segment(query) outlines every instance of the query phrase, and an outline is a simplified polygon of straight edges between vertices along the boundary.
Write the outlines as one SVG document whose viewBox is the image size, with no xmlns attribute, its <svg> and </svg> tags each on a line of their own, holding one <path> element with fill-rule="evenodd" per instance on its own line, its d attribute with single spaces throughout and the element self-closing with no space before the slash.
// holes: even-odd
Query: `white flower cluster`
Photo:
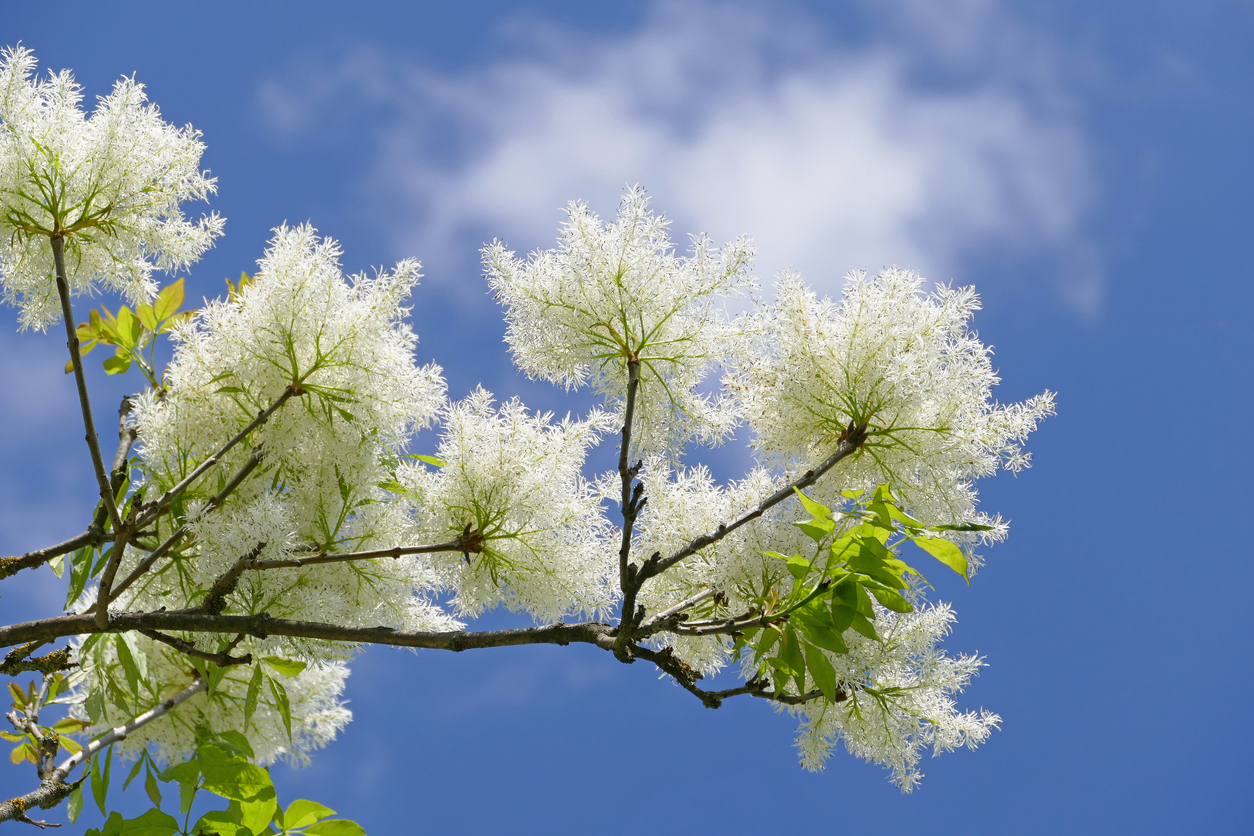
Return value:
<svg viewBox="0 0 1254 836">
<path fill-rule="evenodd" d="M 936 755 L 965 745 L 973 749 L 986 740 L 1002 719 L 989 711 L 959 712 L 951 696 L 962 691 L 984 663 L 974 656 L 951 657 L 938 646 L 955 619 L 948 605 L 923 606 L 908 614 L 895 614 L 877 606 L 876 629 L 884 642 L 874 642 L 851 631 L 845 634 L 850 654 L 838 655 L 821 650 L 835 668 L 839 680 L 861 686 L 850 691 L 847 700 L 834 703 L 822 700 L 790 708 L 790 712 L 803 720 L 797 744 L 804 768 L 820 770 L 837 740 L 842 740 L 851 754 L 889 767 L 893 782 L 909 793 L 922 776 L 918 764 L 922 751 L 929 746 Z"/>
<path fill-rule="evenodd" d="M 1053 409 L 1053 394 L 1046 392 L 1020 404 L 1005 406 L 992 401 L 991 389 L 999 380 L 992 368 L 989 350 L 967 326 L 979 300 L 971 289 L 943 287 L 925 296 L 919 274 L 892 268 L 869 280 L 863 272 L 849 275 L 842 300 L 818 299 L 795 274 L 782 277 L 774 304 L 757 315 L 762 342 L 742 358 L 739 370 L 727 379 L 753 431 L 755 448 L 764 459 L 781 463 L 788 474 L 797 474 L 831 456 L 847 426 L 867 423 L 870 435 L 858 454 L 841 462 L 816 489 L 821 497 L 840 489 L 869 488 L 886 481 L 919 518 L 930 524 L 988 521 L 976 514 L 973 480 L 1004 468 L 1017 471 L 1030 463 L 1020 444 Z"/>
<path fill-rule="evenodd" d="M 203 147 L 197 131 L 165 124 L 156 106 L 147 104 L 143 86 L 130 79 L 120 79 L 109 96 L 103 97 L 89 119 L 80 108 L 82 93 L 67 70 L 40 80 L 34 77 L 36 62 L 31 52 L 19 46 L 0 53 L 0 277 L 5 301 L 21 308 L 21 327 L 41 329 L 61 318 L 50 235 L 63 237 L 69 285 L 75 293 L 90 292 L 95 284 L 125 293 L 134 303 L 146 301 L 155 293 L 152 269 L 172 270 L 196 260 L 222 231 L 223 220 L 214 214 L 193 223 L 184 218 L 179 205 L 186 200 L 203 199 L 215 191 L 214 181 L 198 169 Z"/>
<path fill-rule="evenodd" d="M 179 763 L 195 751 L 197 731 L 241 731 L 250 742 L 261 766 L 283 759 L 295 766 L 308 764 L 310 752 L 329 743 L 352 718 L 341 697 L 349 670 L 344 663 L 334 661 L 309 665 L 296 673 L 282 672 L 262 661 L 220 669 L 221 677 L 212 688 L 194 695 L 159 722 L 145 724 L 114 745 L 120 755 L 133 760 L 147 747 L 160 763 Z M 77 687 L 73 714 L 86 721 L 89 705 L 99 711 L 98 721 L 84 731 L 88 737 L 120 725 L 190 686 L 198 674 L 187 656 L 162 643 L 138 633 L 103 636 L 85 653 L 79 653 L 82 679 Z M 253 694 L 254 710 L 247 715 L 250 690 Z M 288 705 L 280 709 L 280 693 Z M 279 658 L 278 664 L 293 663 Z"/>
<path fill-rule="evenodd" d="M 694 236 L 691 256 L 675 257 L 665 218 L 649 211 L 645 191 L 634 187 L 625 193 L 615 223 L 605 225 L 582 203 L 570 203 L 557 249 L 536 253 L 524 264 L 498 240 L 483 250 L 489 283 L 506 309 L 507 339 L 517 366 L 528 375 L 572 388 L 591 383 L 620 411 L 627 391 L 627 361 L 640 360 L 640 382 L 636 405 L 635 445 L 640 455 L 662 450 L 679 451 L 690 438 L 713 444 L 725 437 L 736 422 L 728 401 L 696 392 L 704 376 L 728 355 L 741 332 L 721 308 L 725 298 L 745 294 L 755 286 L 750 271 L 754 251 L 748 239 L 742 237 L 719 253 L 704 236 Z"/>
<path fill-rule="evenodd" d="M 213 474 L 190 489 L 186 520 L 195 535 L 194 548 L 181 561 L 177 592 L 165 589 L 158 575 L 149 580 L 150 594 L 175 594 L 184 606 L 245 554 L 272 560 L 319 551 L 346 552 L 400 545 L 410 526 L 404 511 L 380 485 L 390 480 L 410 431 L 431 422 L 444 399 L 445 386 L 438 367 L 414 365 L 415 336 L 403 320 L 402 301 L 419 278 L 417 263 L 406 260 L 393 272 L 346 281 L 339 268 L 337 245 L 304 227 L 277 229 L 256 275 L 228 300 L 210 302 L 192 321 L 177 330 L 175 357 L 168 370 L 166 391 L 143 395 L 135 409 L 144 479 L 150 493 L 170 488 L 294 385 L 301 391 L 218 463 Z M 437 584 L 433 572 L 419 561 L 380 559 L 245 573 L 230 599 L 232 611 L 261 612 L 362 626 L 387 625 L 411 629 L 435 629 L 455 623 L 421 596 Z M 262 453 L 258 474 L 238 487 L 218 511 L 197 512 L 245 462 L 254 448 Z"/>
<path fill-rule="evenodd" d="M 490 393 L 480 388 L 463 401 L 448 405 L 442 415 L 444 430 L 437 454 L 444 465 L 431 471 L 421 466 L 403 466 L 398 478 L 414 490 L 420 542 L 447 542 L 470 531 L 484 537 L 482 553 L 436 553 L 431 559 L 456 594 L 455 604 L 462 613 L 474 615 L 499 604 L 549 622 L 573 612 L 593 616 L 608 612 L 617 590 L 617 562 L 605 544 L 611 528 L 602 511 L 599 496 L 580 474 L 588 451 L 615 424 L 611 416 L 597 410 L 581 422 L 568 419 L 554 425 L 551 414 L 531 414 L 516 398 L 494 410 Z"/>
</svg>

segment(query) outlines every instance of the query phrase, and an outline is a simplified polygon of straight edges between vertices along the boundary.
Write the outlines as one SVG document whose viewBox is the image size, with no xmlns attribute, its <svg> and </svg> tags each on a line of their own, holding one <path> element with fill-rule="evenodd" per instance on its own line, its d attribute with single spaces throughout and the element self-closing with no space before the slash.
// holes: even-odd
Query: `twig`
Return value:
<svg viewBox="0 0 1254 836">
<path fill-rule="evenodd" d="M 184 524 L 138 564 L 126 578 L 112 590 L 108 600 L 111 604 L 122 593 L 141 577 L 187 533 L 188 526 Z M 212 511 L 219 507 L 234 490 L 247 478 L 261 461 L 261 446 L 255 448 L 249 458 L 228 484 L 214 497 L 206 505 L 204 513 Z M 88 613 L 95 612 L 97 604 L 84 611 Z"/>
<path fill-rule="evenodd" d="M 72 793 L 87 778 L 86 774 L 76 782 L 66 784 L 65 779 L 72 770 L 112 744 L 124 739 L 136 730 L 165 715 L 197 693 L 206 689 L 207 683 L 197 675 L 191 685 L 180 692 L 121 726 L 116 727 L 94 740 L 80 751 L 70 756 L 50 774 L 44 777 L 39 788 L 23 796 L 0 803 L 0 822 L 16 820 L 42 827 L 58 825 L 35 821 L 26 817 L 25 811 L 34 807 L 50 809 L 56 806 Z"/>
<path fill-rule="evenodd" d="M 756 519 L 772 507 L 794 495 L 796 490 L 803 489 L 813 484 L 840 461 L 858 450 L 867 437 L 867 424 L 851 426 L 846 430 L 845 437 L 839 444 L 836 451 L 828 459 L 763 500 L 753 509 L 728 524 L 719 526 L 717 530 L 697 537 L 684 547 L 667 558 L 648 562 L 641 567 L 639 574 L 641 582 L 658 575 L 705 547 L 717 542 L 738 528 Z"/>
<path fill-rule="evenodd" d="M 636 611 L 636 594 L 639 588 L 637 568 L 630 562 L 630 554 L 634 524 L 646 501 L 643 483 L 635 481 L 643 462 L 629 467 L 630 445 L 635 406 L 639 385 L 640 360 L 632 356 L 627 362 L 628 382 L 618 465 L 621 485 L 621 508 L 624 521 L 619 552 L 620 588 L 624 594 L 615 652 L 623 662 L 630 662 L 632 657 L 625 651 L 631 639 L 634 626 L 640 616 Z"/>
<path fill-rule="evenodd" d="M 46 674 L 68 669 L 78 664 L 70 661 L 70 648 L 66 647 L 35 658 L 28 658 L 35 649 L 50 642 L 50 639 L 30 642 L 10 652 L 0 664 L 0 675 L 15 676 L 20 673 L 36 671 Z"/>
<path fill-rule="evenodd" d="M 323 552 L 309 557 L 268 560 L 251 559 L 242 566 L 245 570 L 265 570 L 283 568 L 300 568 L 304 566 L 382 558 L 398 558 L 405 555 L 467 550 L 462 537 L 441 544 L 418 546 L 407 546 L 351 553 L 331 554 Z"/>
<path fill-rule="evenodd" d="M 250 653 L 240 657 L 229 656 L 229 651 L 220 653 L 211 653 L 199 650 L 195 645 L 188 641 L 153 630 L 140 630 L 139 632 L 152 639 L 166 644 L 186 655 L 216 664 L 220 667 L 226 667 L 244 664 L 252 664 L 253 658 Z M 238 639 L 232 645 L 238 643 Z"/>
<path fill-rule="evenodd" d="M 639 625 L 639 631 L 647 631 L 666 620 L 681 614 L 686 610 L 716 595 L 715 589 L 708 588 L 694 595 L 669 608 L 650 617 Z"/>
<path fill-rule="evenodd" d="M 115 530 L 121 530 L 122 523 L 100 449 L 91 409 L 80 353 L 80 346 L 74 321 L 64 257 L 64 240 L 59 234 L 51 237 L 56 273 L 56 280 L 67 337 L 67 344 L 76 381 L 87 441 L 101 497 Z"/>
<path fill-rule="evenodd" d="M 294 384 L 289 384 L 278 398 L 268 407 L 260 412 L 246 427 L 198 466 L 182 480 L 168 490 L 154 502 L 151 508 L 140 516 L 136 528 L 142 528 L 161 515 L 171 502 L 184 492 L 195 480 L 212 467 L 228 452 L 254 430 L 266 422 L 287 400 L 303 391 Z"/>
<path fill-rule="evenodd" d="M 58 556 L 69 553 L 85 546 L 94 546 L 104 541 L 104 531 L 93 523 L 86 531 L 64 542 L 29 552 L 19 556 L 0 558 L 0 580 L 8 577 L 23 569 L 37 567 Z"/>
</svg>

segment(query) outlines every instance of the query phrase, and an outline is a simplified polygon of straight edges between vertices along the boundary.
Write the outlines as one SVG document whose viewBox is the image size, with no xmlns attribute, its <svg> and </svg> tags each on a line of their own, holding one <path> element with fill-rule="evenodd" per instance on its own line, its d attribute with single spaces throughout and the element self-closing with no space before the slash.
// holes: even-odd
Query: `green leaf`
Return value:
<svg viewBox="0 0 1254 836">
<path fill-rule="evenodd" d="M 139 305 L 136 310 L 136 314 L 140 322 L 149 332 L 156 333 L 158 327 L 157 320 L 160 318 L 155 315 L 153 306 L 149 305 Z"/>
<path fill-rule="evenodd" d="M 865 588 L 860 583 L 855 587 L 856 601 L 855 610 L 865 618 L 870 619 L 874 617 L 874 608 Z"/>
<path fill-rule="evenodd" d="M 869 589 L 872 595 L 884 606 L 890 610 L 900 613 L 912 612 L 913 608 L 909 601 L 893 590 L 881 587 L 870 587 Z"/>
<path fill-rule="evenodd" d="M 189 783 L 194 784 L 200 776 L 200 765 L 193 760 L 169 766 L 158 774 L 159 779 L 164 782 L 175 781 L 179 783 Z"/>
<path fill-rule="evenodd" d="M 128 349 L 134 346 L 138 339 L 142 325 L 125 304 L 119 310 L 115 320 L 116 333 L 118 338 L 117 345 L 121 348 Z"/>
<path fill-rule="evenodd" d="M 250 760 L 255 757 L 254 750 L 244 734 L 235 730 L 227 730 L 217 734 L 214 744 L 237 756 L 242 756 Z"/>
<path fill-rule="evenodd" d="M 244 391 L 242 388 L 233 386 L 223 386 L 215 390 L 215 393 L 238 393 Z"/>
<path fill-rule="evenodd" d="M 831 626 L 825 626 L 821 627 L 805 625 L 802 629 L 807 638 L 815 645 L 822 648 L 841 655 L 848 654 L 848 648 L 840 634 Z M 846 612 L 853 613 L 845 608 Z"/>
<path fill-rule="evenodd" d="M 851 622 L 851 626 L 854 630 L 867 638 L 878 641 L 881 639 L 876 632 L 872 623 L 869 619 L 859 613 L 855 613 Z"/>
<path fill-rule="evenodd" d="M 159 292 L 153 306 L 157 319 L 164 320 L 169 318 L 179 310 L 185 298 L 184 278 L 179 278 L 178 280 L 167 286 Z M 149 330 L 156 330 L 154 327 Z"/>
<path fill-rule="evenodd" d="M 74 789 L 69 798 L 67 806 L 67 815 L 71 823 L 75 823 L 81 813 L 83 805 L 83 801 L 82 784 Z"/>
<path fill-rule="evenodd" d="M 827 699 L 834 701 L 836 697 L 837 687 L 837 678 L 833 666 L 820 649 L 807 645 L 805 649 L 805 656 L 808 669 L 817 686 Z"/>
<path fill-rule="evenodd" d="M 273 785 L 267 771 L 240 758 L 232 758 L 228 760 L 211 761 L 200 766 L 205 778 L 203 788 L 225 798 L 243 801 L 261 798 L 265 792 L 273 793 Z"/>
<path fill-rule="evenodd" d="M 48 562 L 49 567 L 58 579 L 62 577 L 64 569 L 64 555 L 58 555 Z"/>
<path fill-rule="evenodd" d="M 216 836 L 253 836 L 253 832 L 241 823 L 236 821 L 228 811 L 211 811 L 204 814 L 195 824 L 190 832 L 194 834 L 216 834 Z"/>
<path fill-rule="evenodd" d="M 102 815 L 106 814 L 105 803 L 107 796 L 112 749 L 111 745 L 103 757 L 98 754 L 93 760 L 90 779 L 91 791 Z M 100 763 L 103 758 L 105 763 L 104 770 L 102 774 Z"/>
<path fill-rule="evenodd" d="M 71 568 L 69 588 L 64 609 L 68 609 L 77 599 L 85 587 L 94 551 L 93 547 L 84 547 L 72 552 L 70 563 Z"/>
<path fill-rule="evenodd" d="M 817 543 L 821 541 L 834 530 L 834 524 L 829 521 L 825 524 L 822 522 L 806 521 L 792 523 L 797 527 L 805 534 Z"/>
<path fill-rule="evenodd" d="M 403 454 L 404 457 L 408 458 L 412 458 L 430 465 L 441 468 L 447 465 L 446 461 L 433 456 L 418 454 Z"/>
<path fill-rule="evenodd" d="M 241 815 L 240 820 L 242 824 L 254 833 L 261 833 L 270 823 L 278 808 L 275 791 L 270 787 L 251 799 L 241 800 L 240 805 Z"/>
<path fill-rule="evenodd" d="M 882 501 L 873 501 L 867 505 L 868 512 L 874 516 L 874 520 L 867 520 L 872 524 L 883 529 L 894 530 L 891 513 L 887 504 Z"/>
<path fill-rule="evenodd" d="M 804 675 L 805 665 L 800 642 L 793 627 L 788 625 L 785 629 L 785 638 L 780 648 L 779 656 L 795 676 L 799 674 Z"/>
<path fill-rule="evenodd" d="M 8 682 L 10 693 L 13 698 L 13 707 L 19 710 L 25 709 L 27 703 L 27 698 L 25 690 L 21 686 L 14 682 Z"/>
<path fill-rule="evenodd" d="M 150 809 L 136 819 L 124 820 L 121 824 L 121 828 L 116 832 L 121 836 L 172 836 L 182 831 L 173 817 L 157 809 Z"/>
<path fill-rule="evenodd" d="M 138 683 L 141 677 L 139 669 L 128 645 L 123 636 L 120 634 L 115 637 L 115 643 L 119 659 L 124 669 L 128 685 L 132 693 L 138 695 Z"/>
<path fill-rule="evenodd" d="M 811 572 L 812 566 L 808 559 L 798 556 L 786 558 L 786 567 L 790 574 L 797 580 L 802 580 Z"/>
<path fill-rule="evenodd" d="M 103 367 L 107 375 L 114 375 L 124 373 L 129 370 L 132 361 L 129 354 L 122 354 L 106 359 L 103 363 Z"/>
<path fill-rule="evenodd" d="M 960 547 L 945 538 L 921 536 L 913 540 L 917 545 L 959 574 L 970 583 L 968 572 L 968 562 Z"/>
<path fill-rule="evenodd" d="M 335 811 L 319 803 L 305 799 L 297 799 L 291 803 L 282 815 L 281 825 L 286 829 L 292 830 L 302 828 L 335 814 Z"/>
<path fill-rule="evenodd" d="M 946 524 L 929 526 L 927 530 L 940 531 L 961 531 L 966 532 L 987 531 L 994 530 L 995 526 L 984 525 L 972 523 L 964 523 L 960 524 Z"/>
<path fill-rule="evenodd" d="M 794 489 L 806 511 L 817 520 L 830 520 L 831 516 L 831 509 L 825 505 L 810 498 L 804 492 L 797 488 Z"/>
<path fill-rule="evenodd" d="M 284 676 L 291 677 L 295 676 L 302 672 L 307 666 L 305 662 L 298 660 L 292 660 L 274 656 L 269 656 L 262 659 L 269 666 Z"/>
<path fill-rule="evenodd" d="M 366 831 L 358 823 L 348 820 L 339 819 L 321 821 L 306 828 L 305 833 L 309 836 L 366 836 Z"/>
<path fill-rule="evenodd" d="M 147 772 L 144 786 L 147 794 L 154 805 L 159 808 L 162 800 L 162 796 L 155 776 L 150 769 Z"/>
<path fill-rule="evenodd" d="M 141 758 L 135 763 L 123 785 L 123 792 L 128 788 L 130 783 L 137 777 L 141 769 L 144 765 L 144 760 Z"/>
<path fill-rule="evenodd" d="M 272 693 L 275 698 L 276 704 L 284 720 L 287 733 L 290 742 L 292 736 L 290 704 L 285 688 L 278 681 L 271 678 L 267 678 Z"/>
<path fill-rule="evenodd" d="M 251 678 L 246 695 L 244 710 L 244 728 L 247 728 L 256 709 L 260 692 L 263 674 L 260 666 L 256 666 Z"/>
</svg>

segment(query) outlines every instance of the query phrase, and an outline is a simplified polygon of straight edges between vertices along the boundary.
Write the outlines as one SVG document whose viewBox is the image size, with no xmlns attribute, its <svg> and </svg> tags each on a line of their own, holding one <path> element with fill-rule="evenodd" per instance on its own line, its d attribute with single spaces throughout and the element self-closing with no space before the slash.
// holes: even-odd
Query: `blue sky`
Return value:
<svg viewBox="0 0 1254 836">
<path fill-rule="evenodd" d="M 234 4 L 59 4 L 57 8 L 0 0 L 0 44 L 24 43 L 47 68 L 71 67 L 91 98 L 133 72 L 170 121 L 202 129 L 228 234 L 191 272 L 190 296 L 219 295 L 223 278 L 252 268 L 275 224 L 307 221 L 342 243 L 350 272 L 418 256 L 427 276 L 412 302 L 421 360 L 443 364 L 455 397 L 479 384 L 549 410 L 587 404 L 516 376 L 501 342 L 504 326 L 478 269 L 478 246 L 499 236 L 520 252 L 553 244 L 562 205 L 576 197 L 609 214 L 626 182 L 645 185 L 677 234 L 754 235 L 763 279 L 789 266 L 832 293 L 848 270 L 898 264 L 937 280 L 976 285 L 985 303 L 975 325 L 995 348 L 1004 402 L 1054 389 L 1060 412 L 1033 437 L 1034 469 L 982 483 L 983 506 L 1012 520 L 1010 541 L 993 549 L 973 585 L 937 583 L 960 617 L 949 647 L 985 655 L 989 665 L 961 702 L 998 711 L 1005 724 L 982 749 L 926 761 L 921 788 L 902 797 L 879 768 L 838 753 L 818 776 L 798 768 L 789 720 L 756 703 L 709 711 L 651 670 L 584 648 L 538 648 L 451 655 L 372 650 L 356 662 L 348 691 L 355 723 L 305 771 L 273 770 L 282 797 L 311 796 L 362 822 L 370 832 L 738 833 L 771 828 L 960 833 L 1243 832 L 1254 792 L 1248 592 L 1254 577 L 1242 524 L 1249 505 L 1254 162 L 1254 13 L 1248 3 L 808 3 L 761 5 L 682 3 Z M 78 533 L 93 493 L 60 340 L 16 332 L 12 314 L 0 340 L 0 553 L 13 554 Z M 65 595 L 47 574 L 26 574 L 0 600 L 5 622 L 54 613 Z M 98 414 L 109 415 L 129 382 L 93 377 Z M 736 476 L 747 457 L 735 444 L 710 459 L 720 476 Z M 0 797 L 25 790 L 8 769 L 0 772 Z"/>
</svg>

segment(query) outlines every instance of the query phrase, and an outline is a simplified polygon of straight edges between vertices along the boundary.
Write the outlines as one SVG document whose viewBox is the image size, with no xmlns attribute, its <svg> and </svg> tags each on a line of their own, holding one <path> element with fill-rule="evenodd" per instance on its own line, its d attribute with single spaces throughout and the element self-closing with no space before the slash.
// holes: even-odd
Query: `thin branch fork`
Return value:
<svg viewBox="0 0 1254 836">
<path fill-rule="evenodd" d="M 137 528 L 142 528 L 150 523 L 167 510 L 169 505 L 203 474 L 219 462 L 223 456 L 265 422 L 292 397 L 302 391 L 294 384 L 289 384 L 282 393 L 271 405 L 260 411 L 254 419 L 241 431 L 205 460 L 181 481 L 172 487 L 154 501 L 151 507 L 140 516 L 137 522 Z"/>
<path fill-rule="evenodd" d="M 658 575 L 707 546 L 717 542 L 735 530 L 759 517 L 771 508 L 794 495 L 796 490 L 803 489 L 813 484 L 840 461 L 858 451 L 867 436 L 867 425 L 863 424 L 846 430 L 846 437 L 839 444 L 836 450 L 828 459 L 763 500 L 753 509 L 728 524 L 719 526 L 717 530 L 697 537 L 684 547 L 667 558 L 655 560 L 651 559 L 641 566 L 638 576 L 641 582 Z"/>
<path fill-rule="evenodd" d="M 244 664 L 251 664 L 253 660 L 252 654 L 246 654 L 240 658 L 229 655 L 229 650 L 233 648 L 243 636 L 241 635 L 229 646 L 227 651 L 219 653 L 210 653 L 199 649 L 192 643 L 176 637 L 154 630 L 140 630 L 142 634 L 153 640 L 161 642 L 188 656 L 210 662 L 221 667 L 226 667 Z"/>
<path fill-rule="evenodd" d="M 116 532 L 122 529 L 122 522 L 100 449 L 91 409 L 80 352 L 80 345 L 74 320 L 64 257 L 64 239 L 60 234 L 50 237 L 54 258 L 57 285 L 67 337 L 67 344 L 75 377 L 88 446 L 101 497 Z"/>
<path fill-rule="evenodd" d="M 117 597 L 151 569 L 158 559 L 166 555 L 187 533 L 187 528 L 184 524 L 138 564 L 127 577 L 110 592 L 106 603 L 112 603 Z M 252 472 L 259 465 L 262 455 L 261 446 L 255 448 L 249 458 L 226 486 L 206 504 L 205 512 L 210 512 L 221 506 L 229 496 Z M 84 612 L 91 613 L 96 612 L 102 598 L 98 597 L 97 603 Z"/>
<path fill-rule="evenodd" d="M 26 816 L 26 811 L 33 808 L 52 809 L 63 801 L 86 780 L 86 774 L 73 783 L 65 783 L 65 779 L 74 768 L 87 761 L 112 744 L 124 739 L 136 730 L 169 713 L 192 696 L 206 689 L 208 682 L 197 676 L 187 688 L 125 724 L 114 728 L 68 758 L 48 775 L 43 776 L 40 786 L 32 792 L 0 803 L 0 822 L 17 820 L 43 828 L 60 826 L 55 824 L 33 820 Z"/>
</svg>

